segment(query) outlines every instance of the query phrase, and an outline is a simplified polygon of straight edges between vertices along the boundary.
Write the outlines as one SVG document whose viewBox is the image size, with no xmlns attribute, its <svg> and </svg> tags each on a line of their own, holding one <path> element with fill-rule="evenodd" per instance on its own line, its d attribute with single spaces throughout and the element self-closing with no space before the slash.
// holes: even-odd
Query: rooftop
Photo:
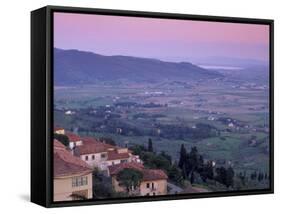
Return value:
<svg viewBox="0 0 281 214">
<path fill-rule="evenodd" d="M 101 142 L 92 137 L 84 137 L 83 139 L 82 137 L 83 145 L 77 146 L 78 151 L 79 149 L 79 153 L 80 155 L 87 154 L 92 154 L 106 152 L 111 148 L 114 148 L 114 146 L 107 144 Z"/>
<path fill-rule="evenodd" d="M 119 153 L 115 150 L 111 151 L 108 151 L 108 159 L 106 160 L 110 160 L 108 161 L 113 160 L 126 159 L 130 157 L 129 153 L 127 152 L 123 153 Z"/>
<path fill-rule="evenodd" d="M 64 130 L 64 128 L 56 126 L 54 127 L 54 131 Z"/>
<path fill-rule="evenodd" d="M 79 158 L 75 156 L 72 155 L 70 151 L 67 150 L 65 146 L 58 141 L 54 140 L 54 154 L 53 158 L 54 162 L 54 178 L 58 177 L 69 176 L 86 173 L 90 173 L 92 171 L 90 167 L 83 161 Z"/>
<path fill-rule="evenodd" d="M 164 171 L 160 169 L 144 169 L 143 172 L 143 178 L 142 180 L 144 181 L 159 180 L 166 179 L 164 180 L 168 179 L 168 177 Z"/>
<path fill-rule="evenodd" d="M 79 136 L 75 134 L 70 132 L 66 132 L 66 136 L 67 136 L 70 142 L 74 142 L 81 141 L 81 140 L 80 136 Z"/>
<path fill-rule="evenodd" d="M 127 163 L 122 163 L 114 165 L 108 166 L 109 171 L 110 175 L 116 175 L 121 171 L 125 169 L 133 169 L 141 171 L 145 168 L 144 167 L 142 164 L 133 162 L 125 162 Z"/>
<path fill-rule="evenodd" d="M 125 169 L 134 169 L 139 171 L 142 172 L 143 176 L 142 182 L 143 181 L 147 181 L 168 179 L 167 175 L 166 174 L 163 170 L 157 169 L 146 169 L 142 164 L 133 162 L 129 162 L 131 163 L 123 163 L 115 165 L 109 166 L 109 172 L 111 176 L 117 175 L 119 172 Z"/>
</svg>

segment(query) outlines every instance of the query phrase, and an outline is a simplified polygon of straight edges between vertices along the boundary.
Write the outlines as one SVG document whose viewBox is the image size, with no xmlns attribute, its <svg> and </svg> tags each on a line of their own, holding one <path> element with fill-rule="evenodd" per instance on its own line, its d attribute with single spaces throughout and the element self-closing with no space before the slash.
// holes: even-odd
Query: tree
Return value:
<svg viewBox="0 0 281 214">
<path fill-rule="evenodd" d="M 152 140 L 150 137 L 148 140 L 148 150 L 149 152 L 153 152 L 153 147 Z"/>
<path fill-rule="evenodd" d="M 228 167 L 226 170 L 224 167 L 221 167 L 216 169 L 217 177 L 216 175 L 216 180 L 222 184 L 224 184 L 227 188 L 231 186 L 233 186 L 234 181 L 233 177 L 234 179 L 234 171 L 232 167 Z"/>
<path fill-rule="evenodd" d="M 246 178 L 246 172 L 244 172 L 244 175 L 241 171 L 238 176 L 238 177 L 241 181 L 242 185 L 245 186 Z"/>
<path fill-rule="evenodd" d="M 181 170 L 178 168 L 176 164 L 173 164 L 168 171 L 168 176 L 170 180 L 174 182 L 174 183 L 178 185 L 182 185 L 183 183 L 183 178 Z"/>
<path fill-rule="evenodd" d="M 165 170 L 167 172 L 169 169 L 171 165 L 169 160 L 165 157 L 160 154 L 159 155 L 154 153 L 148 152 L 143 152 L 140 157 L 143 161 L 145 166 L 149 168 L 155 168 Z"/>
<path fill-rule="evenodd" d="M 164 152 L 165 151 L 161 151 L 160 155 L 169 161 L 170 164 L 172 164 L 172 157 Z"/>
<path fill-rule="evenodd" d="M 214 179 L 214 168 L 212 162 L 213 161 L 208 161 L 207 163 L 203 165 L 203 168 L 201 172 L 200 171 L 200 175 L 203 181 L 206 182 L 208 178 L 209 179 L 211 180 Z"/>
<path fill-rule="evenodd" d="M 199 164 L 199 156 L 198 152 L 197 147 L 192 147 L 191 150 L 190 155 L 189 153 L 190 161 L 191 171 L 197 171 Z"/>
<path fill-rule="evenodd" d="M 194 182 L 194 172 L 192 171 L 190 178 L 190 183 L 193 184 Z"/>
<path fill-rule="evenodd" d="M 187 152 L 184 146 L 184 144 L 181 145 L 180 153 L 180 157 L 179 162 L 178 164 L 179 168 L 183 169 L 184 164 L 186 163 L 187 156 Z"/>
<path fill-rule="evenodd" d="M 189 172 L 187 172 L 188 164 L 188 155 L 186 150 L 184 146 L 184 144 L 182 144 L 181 147 L 180 153 L 180 157 L 178 165 L 179 167 L 182 171 L 182 175 L 184 179 L 188 178 L 188 176 Z"/>
<path fill-rule="evenodd" d="M 69 146 L 69 140 L 68 136 L 61 134 L 54 133 L 54 139 L 58 140 L 60 142 L 67 147 Z"/>
<path fill-rule="evenodd" d="M 259 172 L 258 177 L 258 181 L 261 182 L 264 178 L 264 174 L 261 172 Z"/>
<path fill-rule="evenodd" d="M 204 159 L 202 155 L 199 155 L 199 158 L 198 167 L 199 173 L 204 167 Z"/>
<path fill-rule="evenodd" d="M 142 181 L 143 176 L 142 172 L 139 171 L 134 169 L 125 169 L 121 171 L 117 174 L 117 180 L 122 187 L 123 185 L 126 189 L 128 193 L 129 192 L 133 189 L 131 188 L 135 188 L 140 185 L 141 179 Z"/>
<path fill-rule="evenodd" d="M 115 146 L 116 146 L 116 143 L 113 139 L 105 137 L 103 137 L 99 138 L 100 141 L 105 143 L 108 144 Z"/>
<path fill-rule="evenodd" d="M 227 174 L 226 169 L 223 167 L 218 167 L 220 168 L 216 168 L 216 175 L 215 180 L 222 184 L 226 184 L 226 180 Z"/>
<path fill-rule="evenodd" d="M 233 179 L 235 174 L 233 169 L 232 167 L 228 167 L 228 169 L 226 171 L 226 178 L 225 185 L 228 187 L 232 186 L 233 187 L 234 180 Z"/>
<path fill-rule="evenodd" d="M 138 155 L 141 156 L 142 154 L 143 153 L 147 151 L 147 149 L 142 145 L 134 145 L 129 148 L 133 153 L 134 155 Z"/>
<path fill-rule="evenodd" d="M 257 176 L 257 172 L 255 171 L 255 172 L 250 174 L 252 175 L 250 176 L 251 178 L 251 180 L 256 180 Z"/>
</svg>

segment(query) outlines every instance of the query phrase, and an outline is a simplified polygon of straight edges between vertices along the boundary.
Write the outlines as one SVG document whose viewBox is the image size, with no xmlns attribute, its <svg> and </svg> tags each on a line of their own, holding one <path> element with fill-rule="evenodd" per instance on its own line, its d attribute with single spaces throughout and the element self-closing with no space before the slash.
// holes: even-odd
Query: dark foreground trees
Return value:
<svg viewBox="0 0 281 214">
<path fill-rule="evenodd" d="M 54 139 L 58 140 L 60 142 L 66 146 L 67 148 L 69 145 L 69 140 L 68 136 L 61 134 L 54 133 Z"/>
<path fill-rule="evenodd" d="M 128 193 L 132 190 L 139 186 L 141 181 L 143 177 L 143 174 L 139 171 L 132 169 L 125 169 L 121 171 L 117 174 L 117 181 L 118 181 L 120 185 L 125 187 Z"/>
<path fill-rule="evenodd" d="M 149 152 L 153 152 L 153 147 L 152 140 L 150 137 L 148 140 L 148 150 Z"/>
<path fill-rule="evenodd" d="M 191 184 L 195 182 L 195 173 L 200 175 L 200 179 L 201 178 L 203 182 L 207 182 L 207 180 L 214 180 L 224 185 L 228 188 L 229 187 L 233 187 L 234 179 L 234 171 L 232 167 L 230 166 L 226 168 L 222 166 L 218 168 L 214 168 L 213 161 L 207 160 L 209 161 L 204 161 L 204 159 L 202 155 L 200 155 L 196 147 L 192 147 L 190 152 L 187 152 L 187 151 L 183 144 L 181 146 L 180 153 L 180 157 L 179 161 L 178 166 L 181 169 L 182 175 L 184 179 L 188 179 L 191 183 Z"/>
<path fill-rule="evenodd" d="M 216 168 L 216 175 L 215 180 L 223 184 L 228 188 L 229 187 L 233 187 L 234 181 L 234 171 L 232 167 L 228 167 L 227 169 L 223 167 L 218 167 L 220 168 Z"/>
<path fill-rule="evenodd" d="M 157 169 L 161 169 L 165 171 L 168 176 L 170 181 L 180 186 L 183 185 L 183 179 L 181 170 L 177 165 L 176 163 L 172 163 L 172 159 L 170 155 L 169 155 L 163 151 L 159 153 L 151 152 L 153 150 L 149 149 L 149 146 L 145 147 L 141 145 L 135 145 L 130 147 L 130 149 L 135 155 L 139 155 L 141 160 L 143 160 L 145 167 L 150 168 Z"/>
</svg>

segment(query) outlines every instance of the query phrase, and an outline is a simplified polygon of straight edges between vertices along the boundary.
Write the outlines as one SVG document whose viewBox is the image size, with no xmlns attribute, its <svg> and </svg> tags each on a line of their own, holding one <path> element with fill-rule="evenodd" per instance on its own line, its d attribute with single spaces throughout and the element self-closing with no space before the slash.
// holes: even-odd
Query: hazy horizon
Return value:
<svg viewBox="0 0 281 214">
<path fill-rule="evenodd" d="M 106 56 L 118 56 L 131 57 L 142 58 L 158 60 L 165 62 L 183 63 L 185 62 L 194 64 L 198 66 L 202 67 L 206 66 L 206 69 L 209 65 L 211 67 L 216 66 L 220 67 L 221 66 L 231 67 L 235 70 L 238 68 L 242 68 L 240 63 L 244 64 L 248 61 L 250 66 L 251 65 L 255 64 L 260 65 L 267 65 L 268 62 L 264 60 L 254 59 L 248 59 L 236 57 L 231 57 L 213 56 L 204 58 L 204 57 L 196 59 L 197 58 L 181 59 L 177 60 L 175 57 L 174 60 L 168 59 L 170 58 L 152 57 L 141 56 L 127 55 L 118 54 L 110 55 L 103 54 L 96 52 L 87 50 L 83 50 L 75 48 L 67 49 L 62 48 L 54 47 L 56 49 L 66 51 L 70 51 L 75 50 L 73 51 L 87 52 L 99 55 Z"/>
</svg>

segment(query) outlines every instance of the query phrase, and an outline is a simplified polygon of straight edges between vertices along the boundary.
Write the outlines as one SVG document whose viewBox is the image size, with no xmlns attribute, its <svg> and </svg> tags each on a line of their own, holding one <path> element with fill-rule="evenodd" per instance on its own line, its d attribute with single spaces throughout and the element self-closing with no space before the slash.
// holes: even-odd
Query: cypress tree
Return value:
<svg viewBox="0 0 281 214">
<path fill-rule="evenodd" d="M 184 146 L 184 144 L 182 144 L 181 147 L 180 153 L 180 157 L 178 165 L 179 167 L 182 171 L 182 175 L 185 180 L 188 176 L 187 167 L 187 161 L 188 157 L 187 152 Z"/>
<path fill-rule="evenodd" d="M 153 147 L 152 140 L 150 137 L 148 140 L 148 150 L 149 152 L 153 152 Z"/>
<path fill-rule="evenodd" d="M 180 156 L 179 163 L 178 164 L 179 168 L 183 169 L 183 166 L 186 162 L 187 156 L 187 152 L 184 146 L 184 144 L 182 144 L 181 147 L 180 152 Z"/>
<path fill-rule="evenodd" d="M 192 171 L 190 179 L 190 183 L 193 184 L 194 182 L 194 172 Z"/>
<path fill-rule="evenodd" d="M 235 174 L 233 169 L 234 168 L 230 167 L 226 170 L 226 176 L 225 185 L 228 187 L 233 186 L 234 181 L 233 178 L 234 178 L 234 174 Z"/>
</svg>

